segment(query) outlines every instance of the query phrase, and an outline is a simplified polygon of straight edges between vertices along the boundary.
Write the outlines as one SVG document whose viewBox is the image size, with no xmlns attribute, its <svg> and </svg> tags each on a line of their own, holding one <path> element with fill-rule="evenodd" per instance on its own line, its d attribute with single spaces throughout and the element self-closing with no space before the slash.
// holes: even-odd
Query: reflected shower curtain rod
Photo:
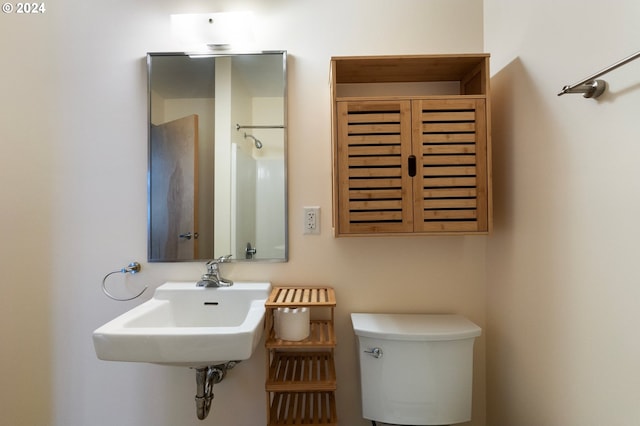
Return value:
<svg viewBox="0 0 640 426">
<path fill-rule="evenodd" d="M 236 124 L 236 130 L 238 131 L 241 129 L 279 129 L 284 128 L 284 125 L 244 125 Z"/>
<path fill-rule="evenodd" d="M 576 83 L 572 85 L 566 85 L 561 89 L 563 90 L 557 94 L 560 96 L 569 93 L 583 93 L 584 98 L 597 98 L 605 91 L 607 86 L 606 81 L 597 79 L 597 78 L 634 60 L 640 57 L 640 51 L 627 57 Z"/>
</svg>

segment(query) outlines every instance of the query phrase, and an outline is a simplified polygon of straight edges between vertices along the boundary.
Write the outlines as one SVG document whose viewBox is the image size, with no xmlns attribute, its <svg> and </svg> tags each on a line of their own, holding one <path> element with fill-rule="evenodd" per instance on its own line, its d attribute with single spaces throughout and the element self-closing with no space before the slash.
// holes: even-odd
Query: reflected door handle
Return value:
<svg viewBox="0 0 640 426">
<path fill-rule="evenodd" d="M 192 234 L 191 232 L 187 232 L 187 233 L 180 234 L 179 237 L 181 239 L 191 240 L 192 236 L 194 239 L 198 239 L 198 233 L 196 233 Z"/>
</svg>

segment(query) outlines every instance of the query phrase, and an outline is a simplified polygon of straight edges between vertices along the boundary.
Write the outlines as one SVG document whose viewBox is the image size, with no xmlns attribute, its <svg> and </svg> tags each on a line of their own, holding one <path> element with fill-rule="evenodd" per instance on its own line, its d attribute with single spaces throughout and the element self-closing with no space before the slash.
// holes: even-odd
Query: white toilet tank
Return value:
<svg viewBox="0 0 640 426">
<path fill-rule="evenodd" d="M 378 422 L 403 425 L 448 425 L 471 421 L 473 354 L 474 339 L 481 334 L 481 328 L 463 316 L 444 314 L 391 314 L 351 313 L 354 331 L 358 338 L 363 414 L 364 418 Z"/>
</svg>

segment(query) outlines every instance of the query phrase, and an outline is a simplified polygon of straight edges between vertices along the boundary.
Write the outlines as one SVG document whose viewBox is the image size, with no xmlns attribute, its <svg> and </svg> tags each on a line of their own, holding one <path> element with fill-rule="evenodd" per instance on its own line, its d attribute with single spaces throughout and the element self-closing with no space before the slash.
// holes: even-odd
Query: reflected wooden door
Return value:
<svg viewBox="0 0 640 426">
<path fill-rule="evenodd" d="M 150 260 L 190 260 L 198 257 L 198 196 L 197 163 L 198 141 L 198 115 L 192 115 L 152 127 L 150 149 L 150 179 L 151 183 L 150 204 Z"/>
</svg>

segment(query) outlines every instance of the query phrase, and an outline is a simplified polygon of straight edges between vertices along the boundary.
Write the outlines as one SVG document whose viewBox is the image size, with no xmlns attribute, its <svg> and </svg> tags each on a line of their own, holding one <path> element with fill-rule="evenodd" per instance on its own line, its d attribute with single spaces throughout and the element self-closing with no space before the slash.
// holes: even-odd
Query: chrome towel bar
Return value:
<svg viewBox="0 0 640 426">
<path fill-rule="evenodd" d="M 565 85 L 557 95 L 560 96 L 569 93 L 583 93 L 584 98 L 597 98 L 605 91 L 607 86 L 606 81 L 597 79 L 597 78 L 634 60 L 640 57 L 640 51 L 639 51 L 619 61 L 572 85 Z"/>
</svg>

